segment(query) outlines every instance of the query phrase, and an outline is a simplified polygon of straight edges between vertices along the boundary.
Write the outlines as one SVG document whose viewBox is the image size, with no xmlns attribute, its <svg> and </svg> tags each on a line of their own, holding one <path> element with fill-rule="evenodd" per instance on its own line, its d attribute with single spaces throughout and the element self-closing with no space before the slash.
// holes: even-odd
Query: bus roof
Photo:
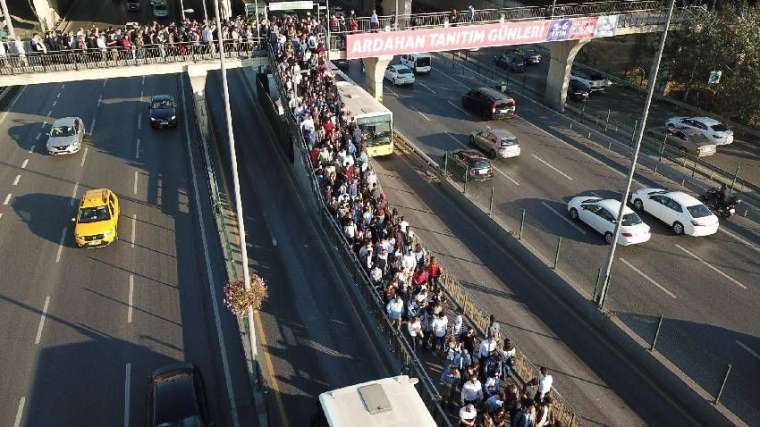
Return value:
<svg viewBox="0 0 760 427">
<path fill-rule="evenodd" d="M 391 115 L 391 111 L 364 90 L 358 85 L 352 82 L 346 81 L 336 81 L 336 84 L 339 96 L 350 112 L 354 117 L 358 118 L 383 114 Z"/>
<path fill-rule="evenodd" d="M 319 398 L 324 414 L 330 427 L 404 427 L 408 426 L 425 427 L 435 427 L 436 423 L 430 414 L 415 387 L 418 379 L 412 379 L 405 375 L 401 375 L 350 386 L 322 393 Z"/>
</svg>

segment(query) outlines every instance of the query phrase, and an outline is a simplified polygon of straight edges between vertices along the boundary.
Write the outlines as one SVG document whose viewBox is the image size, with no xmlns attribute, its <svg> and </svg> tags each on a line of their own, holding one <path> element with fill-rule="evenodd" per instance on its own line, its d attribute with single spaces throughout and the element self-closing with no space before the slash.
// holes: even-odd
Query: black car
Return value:
<svg viewBox="0 0 760 427">
<path fill-rule="evenodd" d="M 172 127 L 176 127 L 178 122 L 177 121 L 176 103 L 173 97 L 166 95 L 156 95 L 151 97 L 149 107 L 149 119 L 153 128 Z"/>
<path fill-rule="evenodd" d="M 141 7 L 141 0 L 127 0 L 126 5 L 127 11 L 139 11 Z"/>
<path fill-rule="evenodd" d="M 350 67 L 350 61 L 347 59 L 335 59 L 337 60 L 333 60 L 333 62 L 337 68 L 341 69 L 342 70 L 348 70 Z"/>
<path fill-rule="evenodd" d="M 578 102 L 583 102 L 587 100 L 590 96 L 591 91 L 589 87 L 585 84 L 580 81 L 576 80 L 570 80 L 568 84 L 567 97 L 572 100 Z"/>
<path fill-rule="evenodd" d="M 526 72 L 526 64 L 525 57 L 518 52 L 514 51 L 510 51 L 495 58 L 496 65 L 502 68 L 505 68 L 513 72 Z"/>
<path fill-rule="evenodd" d="M 485 87 L 475 89 L 471 90 L 462 97 L 462 104 L 464 108 L 474 112 L 480 116 L 488 120 L 493 120 L 511 117 L 515 114 L 516 108 L 516 103 L 514 99 L 503 93 L 491 88 Z"/>
<path fill-rule="evenodd" d="M 459 149 L 449 153 L 446 167 L 448 172 L 454 177 L 462 180 L 471 181 L 484 181 L 493 178 L 493 167 L 489 159 L 478 151 L 472 150 Z"/>
<path fill-rule="evenodd" d="M 208 427 L 214 425 L 209 423 L 209 415 L 205 387 L 200 371 L 191 363 L 181 363 L 163 367 L 153 372 L 150 381 L 147 400 L 147 425 L 152 427 L 165 426 L 189 426 Z"/>
</svg>

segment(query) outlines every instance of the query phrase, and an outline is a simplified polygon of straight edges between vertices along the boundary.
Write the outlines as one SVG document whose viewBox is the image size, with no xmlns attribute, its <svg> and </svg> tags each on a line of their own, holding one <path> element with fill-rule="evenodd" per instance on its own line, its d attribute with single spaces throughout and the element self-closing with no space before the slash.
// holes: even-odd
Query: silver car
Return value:
<svg viewBox="0 0 760 427">
<path fill-rule="evenodd" d="M 73 154 L 79 152 L 84 139 L 85 131 L 85 127 L 81 118 L 77 117 L 67 117 L 58 119 L 54 122 L 50 131 L 46 146 L 48 153 L 52 155 L 58 155 Z"/>
<path fill-rule="evenodd" d="M 509 158 L 519 156 L 521 152 L 517 137 L 507 130 L 503 129 L 497 129 L 488 127 L 484 129 L 473 132 L 470 136 L 470 143 L 486 152 L 492 158 Z"/>
</svg>

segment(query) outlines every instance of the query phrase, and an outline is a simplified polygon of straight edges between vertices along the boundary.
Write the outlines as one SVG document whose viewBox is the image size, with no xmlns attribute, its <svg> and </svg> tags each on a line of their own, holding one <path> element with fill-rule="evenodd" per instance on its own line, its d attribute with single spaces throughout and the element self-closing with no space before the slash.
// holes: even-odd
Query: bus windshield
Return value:
<svg viewBox="0 0 760 427">
<path fill-rule="evenodd" d="M 364 142 L 369 146 L 377 146 L 391 143 L 391 134 L 390 121 L 382 122 L 367 124 L 358 124 L 361 129 Z"/>
</svg>

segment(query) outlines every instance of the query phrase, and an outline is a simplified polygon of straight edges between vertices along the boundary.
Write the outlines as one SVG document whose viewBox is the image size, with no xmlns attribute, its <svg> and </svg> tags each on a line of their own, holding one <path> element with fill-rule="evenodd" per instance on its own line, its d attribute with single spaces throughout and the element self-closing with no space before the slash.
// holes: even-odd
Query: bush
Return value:
<svg viewBox="0 0 760 427">
<path fill-rule="evenodd" d="M 268 288 L 264 279 L 254 273 L 251 278 L 251 284 L 249 289 L 245 288 L 244 282 L 241 278 L 225 285 L 223 301 L 225 306 L 238 318 L 245 318 L 247 314 L 249 306 L 256 310 L 260 310 L 264 300 L 268 297 Z"/>
</svg>

